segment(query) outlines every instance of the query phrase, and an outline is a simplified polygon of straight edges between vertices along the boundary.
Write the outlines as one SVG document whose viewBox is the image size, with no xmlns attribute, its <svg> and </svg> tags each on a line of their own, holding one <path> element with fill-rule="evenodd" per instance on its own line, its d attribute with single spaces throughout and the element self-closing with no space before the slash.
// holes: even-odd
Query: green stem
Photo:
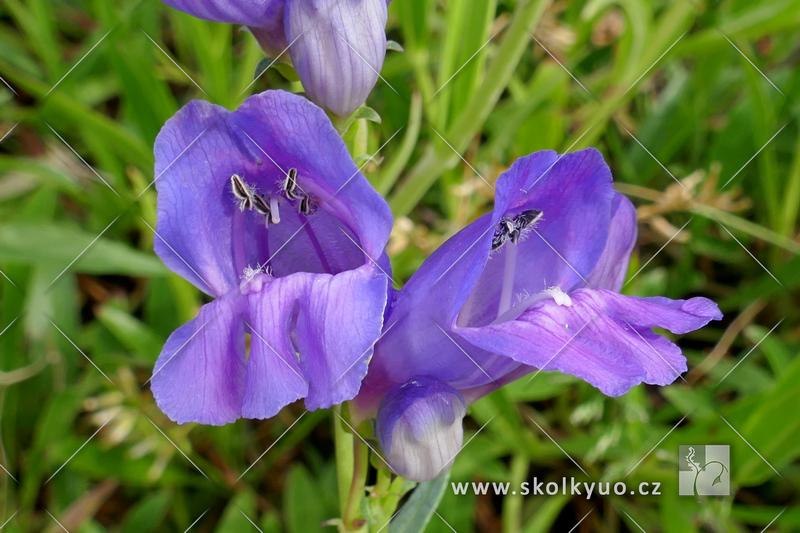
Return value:
<svg viewBox="0 0 800 533">
<path fill-rule="evenodd" d="M 365 485 L 369 462 L 369 450 L 365 443 L 356 435 L 353 435 L 354 461 L 353 470 L 353 474 L 348 496 L 343 515 L 344 531 L 366 531 L 366 522 L 361 516 L 361 503 L 365 493 Z"/>
<path fill-rule="evenodd" d="M 369 125 L 367 119 L 358 119 L 355 124 L 356 130 L 353 145 L 353 157 L 356 158 L 368 153 L 369 129 Z"/>
<path fill-rule="evenodd" d="M 352 482 L 354 467 L 354 449 L 352 436 L 347 430 L 341 418 L 342 409 L 340 404 L 333 407 L 334 413 L 333 417 L 334 431 L 335 453 L 337 469 L 337 479 L 340 507 L 340 512 L 343 517 L 346 515 L 349 491 Z"/>
<path fill-rule="evenodd" d="M 541 17 L 549 0 L 530 0 L 520 4 L 512 22 L 503 39 L 495 59 L 487 73 L 483 84 L 477 90 L 445 136 L 455 149 L 460 152 L 465 149 L 470 139 L 476 135 L 508 84 L 522 55 L 531 42 L 531 34 Z M 396 217 L 406 215 L 415 206 L 444 170 L 453 166 L 459 161 L 458 155 L 442 142 L 429 145 L 422 157 L 412 169 L 389 202 Z"/>
</svg>

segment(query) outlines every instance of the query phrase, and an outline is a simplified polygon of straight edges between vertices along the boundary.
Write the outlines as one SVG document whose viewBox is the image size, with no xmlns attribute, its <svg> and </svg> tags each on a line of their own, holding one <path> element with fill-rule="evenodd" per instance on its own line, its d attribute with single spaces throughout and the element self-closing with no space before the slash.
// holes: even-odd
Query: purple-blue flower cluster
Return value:
<svg viewBox="0 0 800 533">
<path fill-rule="evenodd" d="M 723 316 L 709 299 L 640 298 L 621 294 L 637 233 L 635 208 L 627 198 L 614 191 L 610 169 L 595 148 L 562 155 L 546 150 L 519 159 L 498 180 L 493 211 L 474 221 L 442 245 L 397 293 L 389 284 L 391 268 L 385 249 L 393 225 L 390 208 L 357 168 L 326 112 L 299 95 L 269 90 L 249 98 L 234 112 L 201 101 L 191 102 L 166 123 L 155 143 L 158 206 L 155 250 L 168 267 L 214 299 L 168 338 L 151 378 L 155 402 L 173 421 L 221 425 L 242 418 L 266 419 L 301 397 L 310 411 L 353 400 L 355 419 L 376 418 L 376 435 L 385 458 L 395 472 L 415 481 L 433 478 L 451 465 L 463 442 L 462 420 L 470 403 L 508 383 L 533 372 L 557 370 L 580 378 L 610 396 L 619 396 L 639 384 L 668 385 L 688 369 L 679 346 L 653 330 L 658 327 L 683 335 Z M 336 115 L 347 116 L 363 103 L 376 81 L 385 53 L 386 0 L 163 0 L 174 7 L 206 19 L 247 25 L 270 54 L 288 48 L 308 97 Z"/>
</svg>

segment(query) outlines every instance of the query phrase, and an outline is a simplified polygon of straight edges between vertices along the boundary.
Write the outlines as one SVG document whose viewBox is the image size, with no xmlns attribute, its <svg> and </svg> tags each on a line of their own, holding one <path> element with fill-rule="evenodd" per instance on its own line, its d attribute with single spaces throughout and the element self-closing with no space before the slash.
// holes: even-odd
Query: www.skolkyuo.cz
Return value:
<svg viewBox="0 0 800 533">
<path fill-rule="evenodd" d="M 471 493 L 477 495 L 491 495 L 554 496 L 560 494 L 574 496 L 585 496 L 588 500 L 594 495 L 607 496 L 613 494 L 620 496 L 627 494 L 632 495 L 661 495 L 660 488 L 661 482 L 643 482 L 630 487 L 624 482 L 593 482 L 581 481 L 574 478 L 561 477 L 561 482 L 540 480 L 535 477 L 530 481 L 523 482 L 518 486 L 514 486 L 510 483 L 484 482 L 451 482 L 451 489 L 455 495 L 465 495 Z"/>
</svg>

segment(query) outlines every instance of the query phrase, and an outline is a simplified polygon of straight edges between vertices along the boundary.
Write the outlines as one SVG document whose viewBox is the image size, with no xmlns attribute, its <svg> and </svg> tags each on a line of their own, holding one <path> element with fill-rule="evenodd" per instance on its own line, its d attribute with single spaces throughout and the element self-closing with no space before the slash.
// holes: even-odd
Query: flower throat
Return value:
<svg viewBox="0 0 800 533">
<path fill-rule="evenodd" d="M 260 194 L 255 186 L 248 183 L 238 174 L 233 174 L 230 179 L 231 185 L 231 191 L 238 204 L 240 212 L 253 211 L 264 217 L 265 228 L 269 228 L 269 224 L 277 224 L 281 223 L 280 212 L 280 199 L 278 195 L 272 194 Z M 290 168 L 286 174 L 286 178 L 281 183 L 279 194 L 285 197 L 287 201 L 297 204 L 298 211 L 301 215 L 308 216 L 314 215 L 318 209 L 318 200 L 301 189 L 297 182 L 297 168 Z M 246 251 L 243 246 L 234 246 L 234 254 L 236 265 L 243 268 L 247 277 L 247 270 L 253 271 L 249 264 Z M 244 217 L 234 217 L 234 234 L 244 234 Z M 260 266 L 254 271 L 260 271 L 266 264 Z"/>
</svg>

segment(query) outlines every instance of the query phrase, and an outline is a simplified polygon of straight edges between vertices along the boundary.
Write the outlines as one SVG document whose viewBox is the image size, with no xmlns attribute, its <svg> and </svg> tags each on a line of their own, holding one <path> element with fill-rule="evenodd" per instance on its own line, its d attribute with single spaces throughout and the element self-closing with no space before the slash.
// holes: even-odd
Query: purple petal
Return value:
<svg viewBox="0 0 800 533">
<path fill-rule="evenodd" d="M 286 39 L 283 18 L 283 12 L 273 21 L 266 22 L 262 27 L 250 26 L 247 28 L 254 37 L 266 56 L 288 63 L 290 59 L 289 54 L 284 54 L 289 45 Z"/>
<path fill-rule="evenodd" d="M 309 387 L 297 360 L 297 350 L 290 334 L 294 324 L 298 306 L 293 294 L 285 294 L 288 282 L 277 280 L 271 281 L 263 273 L 244 285 L 249 307 L 247 326 L 251 333 L 250 352 L 248 356 L 242 416 L 247 418 L 262 419 L 273 417 L 285 406 L 307 395 Z"/>
<path fill-rule="evenodd" d="M 541 302 L 528 309 L 516 320 L 487 326 L 471 328 L 457 328 L 457 332 L 477 346 L 508 356 L 519 362 L 545 370 L 557 370 L 574 375 L 597 387 L 606 395 L 619 396 L 641 382 L 660 385 L 672 383 L 686 368 L 686 360 L 676 345 L 651 331 L 650 327 L 660 327 L 683 333 L 696 329 L 721 316 L 715 304 L 704 298 L 674 301 L 664 298 L 637 298 L 624 296 L 605 290 L 580 289 L 570 294 L 572 305 L 559 305 L 553 301 Z"/>
<path fill-rule="evenodd" d="M 257 359 L 258 367 L 251 369 L 252 351 L 248 366 L 247 385 L 245 395 L 245 416 L 259 418 L 271 417 L 282 407 L 297 398 L 305 397 L 306 407 L 310 410 L 329 407 L 353 398 L 358 391 L 383 323 L 382 313 L 386 300 L 388 278 L 372 264 L 333 276 L 323 274 L 299 273 L 276 279 L 261 274 L 246 286 L 250 308 L 251 324 L 254 336 L 250 349 L 258 348 Z M 295 332 L 290 338 L 288 331 Z"/>
<path fill-rule="evenodd" d="M 612 208 L 612 216 L 605 247 L 600 258 L 591 273 L 587 278 L 588 286 L 595 289 L 607 289 L 618 293 L 622 289 L 627 271 L 631 253 L 635 245 L 637 234 L 636 209 L 627 197 L 615 192 Z"/>
<path fill-rule="evenodd" d="M 213 425 L 221 425 L 232 422 L 240 417 L 244 384 L 245 365 L 244 331 L 241 318 L 241 299 L 223 297 L 203 306 L 197 317 L 179 328 L 170 336 L 156 363 L 151 383 L 151 388 L 157 405 L 170 419 L 178 423 L 196 422 Z"/>
<path fill-rule="evenodd" d="M 285 15 L 286 38 L 291 44 L 290 50 L 293 63 L 305 90 L 313 101 L 340 116 L 348 116 L 363 104 L 378 79 L 386 51 L 385 27 L 387 19 L 387 6 L 382 0 L 295 0 L 288 3 Z"/>
<path fill-rule="evenodd" d="M 208 294 L 220 296 L 237 286 L 240 273 L 235 267 L 232 254 L 231 219 L 234 207 L 232 199 L 227 198 L 230 175 L 241 171 L 238 162 L 246 156 L 238 149 L 226 122 L 229 111 L 202 101 L 192 101 L 167 122 L 157 137 L 155 145 L 155 183 L 158 194 L 158 211 L 154 249 L 168 267 Z"/>
<path fill-rule="evenodd" d="M 261 27 L 268 26 L 282 17 L 285 0 L 161 0 L 168 5 L 176 9 L 202 19 L 219 22 Z"/>
<path fill-rule="evenodd" d="M 602 253 L 608 235 L 613 193 L 610 170 L 597 150 L 588 149 L 564 155 L 550 163 L 550 157 L 540 161 L 531 156 L 519 159 L 498 181 L 497 198 L 494 215 L 495 225 L 506 213 L 516 214 L 529 208 L 543 211 L 543 218 L 515 245 L 509 241 L 492 254 L 466 305 L 460 312 L 459 323 L 463 325 L 481 325 L 491 323 L 504 309 L 503 295 L 512 296 L 536 293 L 546 288 L 556 286 L 566 293 L 578 286 L 583 286 Z"/>
<path fill-rule="evenodd" d="M 712 320 L 720 320 L 723 316 L 715 302 L 705 298 L 697 297 L 686 300 L 674 300 L 664 297 L 632 297 L 605 290 L 597 291 L 581 290 L 576 291 L 575 295 L 592 301 L 594 306 L 599 309 L 603 309 L 610 317 L 648 328 L 658 327 L 666 329 L 677 334 L 684 334 L 699 329 Z"/>
</svg>

